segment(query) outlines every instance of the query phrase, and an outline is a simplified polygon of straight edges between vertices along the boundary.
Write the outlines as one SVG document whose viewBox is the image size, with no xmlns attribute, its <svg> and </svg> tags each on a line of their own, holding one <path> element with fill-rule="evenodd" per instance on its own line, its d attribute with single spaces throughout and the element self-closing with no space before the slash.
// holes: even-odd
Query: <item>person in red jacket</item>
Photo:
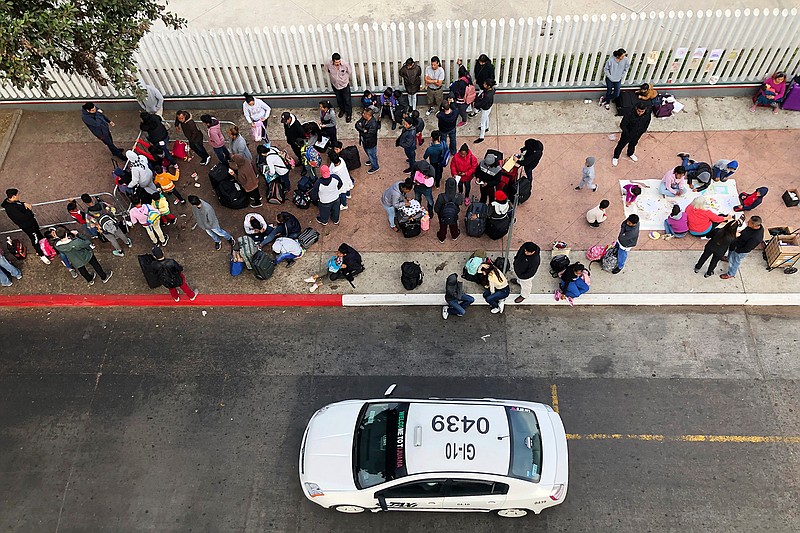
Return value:
<svg viewBox="0 0 800 533">
<path fill-rule="evenodd" d="M 457 153 L 452 156 L 450 167 L 452 176 L 458 180 L 458 193 L 464 194 L 465 201 L 465 205 L 468 205 L 472 179 L 478 166 L 478 161 L 476 157 L 470 150 L 466 143 L 462 145 Z"/>
<path fill-rule="evenodd" d="M 752 193 L 743 192 L 739 194 L 739 198 L 741 205 L 734 207 L 734 211 L 739 212 L 752 210 L 761 204 L 764 196 L 768 193 L 768 187 L 759 187 Z"/>
</svg>

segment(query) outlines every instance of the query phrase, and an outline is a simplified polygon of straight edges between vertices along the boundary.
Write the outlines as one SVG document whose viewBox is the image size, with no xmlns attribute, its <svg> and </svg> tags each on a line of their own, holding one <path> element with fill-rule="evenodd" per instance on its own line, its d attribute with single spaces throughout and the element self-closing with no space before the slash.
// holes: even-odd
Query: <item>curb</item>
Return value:
<svg viewBox="0 0 800 533">
<path fill-rule="evenodd" d="M 442 293 L 436 294 L 374 294 L 352 295 L 328 294 L 200 294 L 194 302 L 184 297 L 176 304 L 168 294 L 81 295 L 76 294 L 0 296 L 0 307 L 18 308 L 65 307 L 368 307 L 391 306 L 441 306 L 445 304 Z M 585 294 L 575 301 L 575 306 L 647 306 L 652 307 L 673 306 L 800 306 L 800 293 L 764 293 L 752 294 L 730 293 L 675 293 L 671 294 Z M 567 306 L 567 302 L 556 302 L 551 294 L 535 294 L 520 304 L 512 303 L 517 294 L 511 294 L 507 301 L 509 306 Z M 473 294 L 475 305 L 486 305 L 481 294 Z"/>
<path fill-rule="evenodd" d="M 22 109 L 15 109 L 12 113 L 11 123 L 0 141 L 0 169 L 2 169 L 5 159 L 10 148 L 21 119 L 23 113 Z"/>
</svg>

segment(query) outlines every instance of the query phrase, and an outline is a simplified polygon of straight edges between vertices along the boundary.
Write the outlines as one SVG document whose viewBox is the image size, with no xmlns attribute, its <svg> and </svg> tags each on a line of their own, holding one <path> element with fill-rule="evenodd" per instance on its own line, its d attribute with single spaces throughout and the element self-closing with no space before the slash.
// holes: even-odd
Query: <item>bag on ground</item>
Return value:
<svg viewBox="0 0 800 533">
<path fill-rule="evenodd" d="M 251 263 L 255 277 L 260 280 L 267 280 L 273 275 L 275 267 L 274 260 L 264 252 L 259 250 L 252 256 Z"/>
<path fill-rule="evenodd" d="M 510 211 L 500 218 L 494 218 L 490 217 L 487 221 L 485 232 L 487 236 L 494 240 L 498 240 L 507 235 L 513 218 L 513 213 Z"/>
<path fill-rule="evenodd" d="M 285 196 L 281 182 L 277 178 L 268 184 L 267 189 L 267 202 L 271 204 L 283 204 L 285 200 Z"/>
<path fill-rule="evenodd" d="M 396 218 L 396 224 L 405 238 L 412 238 L 421 234 L 422 228 L 422 219 L 426 212 L 421 212 L 411 216 L 401 215 Z"/>
<path fill-rule="evenodd" d="M 23 243 L 18 239 L 12 239 L 8 236 L 6 246 L 8 252 L 18 259 L 25 259 L 27 255 L 27 249 Z"/>
<path fill-rule="evenodd" d="M 595 245 L 591 247 L 586 251 L 586 258 L 591 262 L 598 261 L 602 259 L 605 254 L 607 247 L 600 245 Z"/>
<path fill-rule="evenodd" d="M 602 270 L 610 272 L 616 268 L 618 264 L 618 246 L 616 243 L 613 245 L 608 247 L 603 256 L 601 262 L 601 266 Z"/>
<path fill-rule="evenodd" d="M 558 277 L 559 273 L 566 269 L 570 265 L 570 261 L 569 257 L 565 254 L 558 254 L 553 257 L 550 262 L 550 272 L 552 277 Z"/>
<path fill-rule="evenodd" d="M 297 240 L 300 244 L 302 248 L 307 249 L 314 244 L 319 240 L 320 236 L 319 232 L 314 229 L 309 227 L 303 230 L 298 237 Z"/>
<path fill-rule="evenodd" d="M 48 259 L 53 260 L 56 258 L 57 254 L 56 250 L 52 246 L 46 237 L 39 240 L 40 248 L 42 252 Z"/>
<path fill-rule="evenodd" d="M 230 255 L 230 270 L 231 276 L 237 276 L 241 274 L 245 269 L 243 257 L 239 251 L 233 250 Z"/>
<path fill-rule="evenodd" d="M 245 266 L 249 271 L 253 268 L 251 262 L 253 255 L 259 250 L 253 238 L 248 235 L 237 238 L 237 244 L 238 248 Z"/>
<path fill-rule="evenodd" d="M 347 170 L 350 171 L 360 168 L 361 164 L 359 152 L 356 146 L 349 146 L 342 149 L 340 153 L 340 157 L 344 160 Z"/>
<path fill-rule="evenodd" d="M 473 197 L 469 207 L 466 212 L 465 219 L 465 226 L 467 235 L 473 237 L 481 237 L 484 233 L 486 229 L 486 224 L 488 217 L 488 208 L 486 204 L 479 202 L 477 198 Z"/>
<path fill-rule="evenodd" d="M 309 192 L 298 190 L 294 190 L 293 198 L 293 202 L 296 207 L 300 209 L 308 209 L 311 205 L 311 198 Z"/>
<path fill-rule="evenodd" d="M 179 140 L 175 140 L 171 152 L 174 157 L 183 160 L 188 160 L 190 155 L 190 151 L 188 146 L 186 142 Z"/>
<path fill-rule="evenodd" d="M 401 266 L 401 282 L 406 290 L 412 290 L 422 284 L 423 280 L 423 273 L 419 264 L 415 262 L 404 262 Z"/>
<path fill-rule="evenodd" d="M 159 272 L 153 267 L 156 260 L 151 254 L 143 254 L 137 256 L 139 264 L 149 288 L 154 289 L 160 287 L 162 284 L 160 280 Z"/>
</svg>

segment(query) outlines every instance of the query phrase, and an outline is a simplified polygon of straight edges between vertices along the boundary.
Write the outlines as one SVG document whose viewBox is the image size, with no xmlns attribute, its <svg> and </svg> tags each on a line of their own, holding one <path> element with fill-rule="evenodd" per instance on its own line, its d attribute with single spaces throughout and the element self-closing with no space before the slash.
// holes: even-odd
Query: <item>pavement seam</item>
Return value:
<svg viewBox="0 0 800 533">
<path fill-rule="evenodd" d="M 62 496 L 61 500 L 61 504 L 59 510 L 58 518 L 55 530 L 55 533 L 58 533 L 60 526 L 66 501 L 66 497 L 68 490 L 74 471 L 75 467 L 75 463 L 77 460 L 77 454 L 75 460 L 73 460 L 65 487 Z"/>
<path fill-rule="evenodd" d="M 13 110 L 10 124 L 3 137 L 0 141 L 0 170 L 1 170 L 11 146 L 16 132 L 22 117 L 23 112 L 22 108 Z"/>
</svg>

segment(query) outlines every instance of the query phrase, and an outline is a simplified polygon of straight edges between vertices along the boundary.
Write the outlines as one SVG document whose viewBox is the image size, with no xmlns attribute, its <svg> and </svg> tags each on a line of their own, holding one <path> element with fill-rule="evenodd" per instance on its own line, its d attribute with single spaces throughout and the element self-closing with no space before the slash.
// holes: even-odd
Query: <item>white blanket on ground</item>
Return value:
<svg viewBox="0 0 800 533">
<path fill-rule="evenodd" d="M 680 197 L 665 197 L 658 191 L 661 180 L 650 179 L 646 180 L 635 180 L 649 186 L 649 188 L 642 188 L 642 193 L 632 205 L 624 208 L 625 216 L 636 213 L 640 218 L 640 230 L 645 231 L 655 230 L 664 231 L 664 221 L 672 211 L 672 206 L 677 203 L 683 211 L 697 196 L 704 195 L 709 209 L 717 213 L 728 214 L 733 212 L 733 208 L 739 204 L 738 193 L 735 180 L 730 179 L 725 182 L 714 182 L 705 190 L 701 192 L 694 192 L 690 190 L 684 195 Z M 621 188 L 631 182 L 627 180 L 620 180 L 621 200 L 624 206 L 624 190 Z"/>
</svg>

